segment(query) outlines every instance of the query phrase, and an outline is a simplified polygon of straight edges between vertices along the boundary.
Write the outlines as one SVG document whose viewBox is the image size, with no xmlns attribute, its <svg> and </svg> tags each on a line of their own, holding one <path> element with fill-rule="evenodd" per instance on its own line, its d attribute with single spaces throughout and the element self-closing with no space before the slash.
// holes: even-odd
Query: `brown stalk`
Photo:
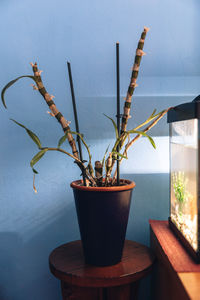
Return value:
<svg viewBox="0 0 200 300">
<path fill-rule="evenodd" d="M 68 131 L 70 131 L 69 123 L 71 123 L 65 119 L 61 113 L 57 108 L 53 100 L 53 96 L 50 95 L 46 90 L 43 84 L 41 77 L 41 71 L 38 70 L 37 63 L 33 64 L 31 62 L 31 64 L 36 82 L 37 87 L 33 87 L 37 89 L 39 89 L 38 90 L 45 100 L 51 111 L 51 115 L 56 117 L 56 118 L 61 125 L 64 132 Z M 70 145 L 72 149 L 73 155 L 77 158 L 79 158 L 79 154 L 76 145 L 76 143 L 71 133 L 69 132 L 67 134 L 67 138 Z"/>
<path fill-rule="evenodd" d="M 120 136 L 121 137 L 123 136 L 127 126 L 128 120 L 130 118 L 131 118 L 130 114 L 130 110 L 131 106 L 132 96 L 137 85 L 136 83 L 139 71 L 139 69 L 142 57 L 142 56 L 146 54 L 143 52 L 144 43 L 146 36 L 146 35 L 150 28 L 144 27 L 144 29 L 141 35 L 136 51 L 134 62 L 132 69 L 132 72 L 130 82 L 126 96 L 124 106 L 121 125 Z M 112 165 L 109 170 L 113 171 L 112 170 L 116 161 L 113 156 L 112 163 Z M 120 141 L 118 152 L 120 152 L 120 151 L 123 146 L 123 137 L 121 143 Z"/>
<path fill-rule="evenodd" d="M 105 186 L 107 186 L 109 182 L 109 178 L 111 177 L 112 168 L 113 166 L 112 161 L 113 161 L 112 157 L 112 153 L 110 152 L 108 157 L 106 161 L 106 175 L 105 182 Z"/>
<path fill-rule="evenodd" d="M 55 98 L 49 94 L 46 90 L 43 84 L 41 76 L 41 71 L 38 70 L 37 63 L 33 64 L 32 62 L 31 65 L 33 69 L 34 76 L 36 83 L 37 87 L 33 86 L 34 89 L 38 90 L 45 100 L 51 111 L 51 115 L 55 117 L 61 125 L 63 130 L 66 134 L 67 131 L 67 138 L 72 150 L 73 155 L 76 159 L 75 160 L 77 164 L 83 172 L 83 168 L 85 169 L 84 165 L 80 160 L 78 151 L 76 146 L 76 142 L 70 132 L 70 128 L 69 126 L 70 122 L 66 120 L 62 114 L 57 108 L 53 100 L 51 99 Z M 89 177 L 87 176 L 92 185 L 96 185 L 96 183 L 94 179 L 89 174 Z"/>
<path fill-rule="evenodd" d="M 102 177 L 103 170 L 102 163 L 99 161 L 95 161 L 95 169 L 94 167 L 95 171 L 95 174 L 96 178 L 97 186 L 101 186 L 102 184 L 103 175 Z"/>
<path fill-rule="evenodd" d="M 102 167 L 102 163 L 99 161 L 95 161 L 95 175 L 97 179 L 98 177 L 98 179 L 102 177 L 103 168 Z"/>
<path fill-rule="evenodd" d="M 139 69 L 142 57 L 142 56 L 146 54 L 143 52 L 144 42 L 146 35 L 146 34 L 149 30 L 149 28 L 145 27 L 141 35 L 141 37 L 138 43 L 137 50 L 136 48 L 136 53 L 134 63 L 133 65 L 131 78 L 127 93 L 125 100 L 124 106 L 124 110 L 122 118 L 121 129 L 121 134 L 126 131 L 127 124 L 128 120 L 131 116 L 130 117 L 130 112 L 132 96 L 137 85 L 136 83 L 139 71 Z"/>
<path fill-rule="evenodd" d="M 148 132 L 151 128 L 155 126 L 158 122 L 167 112 L 173 108 L 174 107 L 171 107 L 167 109 L 162 112 L 154 121 L 143 130 L 144 133 Z M 127 152 L 130 147 L 131 147 L 133 143 L 137 141 L 141 136 L 142 138 L 142 135 L 141 134 L 137 134 L 131 141 L 126 144 L 123 154 L 125 156 L 127 156 Z M 117 172 L 116 169 L 113 177 L 112 183 L 114 183 L 116 179 Z M 123 159 L 122 157 L 119 162 L 121 165 L 121 163 Z"/>
</svg>

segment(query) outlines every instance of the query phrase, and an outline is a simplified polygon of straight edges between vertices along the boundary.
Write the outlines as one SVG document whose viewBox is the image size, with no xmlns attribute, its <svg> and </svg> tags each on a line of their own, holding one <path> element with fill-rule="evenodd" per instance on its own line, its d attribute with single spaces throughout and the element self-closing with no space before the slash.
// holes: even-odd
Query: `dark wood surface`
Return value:
<svg viewBox="0 0 200 300">
<path fill-rule="evenodd" d="M 132 300 L 137 299 L 138 294 L 139 282 L 138 280 L 137 282 L 130 284 L 112 287 L 100 288 L 82 287 L 70 285 L 62 281 L 61 280 L 61 284 L 62 294 L 63 300 L 117 300 Z"/>
<path fill-rule="evenodd" d="M 200 265 L 196 264 L 186 251 L 185 249 L 170 229 L 167 221 L 150 220 L 151 247 L 154 251 L 156 255 L 157 259 L 156 266 L 154 272 L 154 300 L 169 300 L 167 299 L 174 300 L 180 299 L 183 300 L 195 300 L 200 299 Z"/>
<path fill-rule="evenodd" d="M 152 231 L 154 235 L 154 239 L 158 239 L 157 240 L 156 246 L 161 248 L 161 252 L 163 252 L 166 257 L 168 262 L 176 272 L 200 272 L 200 264 L 195 263 L 191 256 L 189 255 L 178 239 L 172 231 L 169 226 L 168 221 L 164 221 L 150 220 L 150 224 L 151 230 Z"/>
<path fill-rule="evenodd" d="M 84 261 L 81 243 L 80 241 L 76 241 L 65 244 L 52 251 L 49 258 L 50 269 L 54 276 L 69 285 L 83 287 L 107 287 L 118 286 L 128 284 L 139 280 L 148 274 L 151 270 L 155 257 L 151 250 L 145 246 L 135 242 L 126 240 L 125 243 L 122 260 L 121 262 L 113 266 L 101 267 L 90 266 L 85 264 Z"/>
</svg>

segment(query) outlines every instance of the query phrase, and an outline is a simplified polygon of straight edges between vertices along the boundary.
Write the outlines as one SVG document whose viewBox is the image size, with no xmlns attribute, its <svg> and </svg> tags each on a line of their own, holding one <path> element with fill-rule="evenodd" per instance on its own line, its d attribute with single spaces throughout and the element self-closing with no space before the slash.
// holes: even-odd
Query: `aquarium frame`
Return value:
<svg viewBox="0 0 200 300">
<path fill-rule="evenodd" d="M 170 228 L 194 260 L 196 263 L 200 263 L 200 181 L 199 177 L 200 163 L 200 96 L 198 96 L 191 102 L 181 104 L 175 107 L 168 112 L 167 117 L 167 122 L 170 123 L 187 120 L 194 119 L 198 119 L 198 145 L 197 162 L 198 166 L 197 171 L 198 172 L 197 177 L 197 232 L 197 248 L 196 252 L 189 242 L 182 233 L 173 222 L 169 216 L 168 220 Z M 171 217 L 171 163 L 170 166 L 170 175 L 169 173 L 170 179 L 170 205 L 169 207 L 170 215 Z M 171 147 L 169 142 L 170 158 L 171 156 Z M 171 135 L 171 129 L 169 129 L 170 133 Z"/>
<path fill-rule="evenodd" d="M 191 102 L 184 103 L 174 107 L 170 110 L 168 111 L 167 116 L 167 122 L 170 123 L 174 122 L 187 120 L 192 119 L 200 119 L 200 96 L 198 96 Z"/>
</svg>

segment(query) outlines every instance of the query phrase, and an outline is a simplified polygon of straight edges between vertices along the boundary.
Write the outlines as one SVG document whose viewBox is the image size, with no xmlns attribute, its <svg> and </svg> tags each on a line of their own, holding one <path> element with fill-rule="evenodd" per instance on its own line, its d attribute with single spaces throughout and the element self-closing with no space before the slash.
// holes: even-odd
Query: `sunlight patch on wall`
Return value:
<svg viewBox="0 0 200 300">
<path fill-rule="evenodd" d="M 143 138 L 136 144 L 134 149 L 130 150 L 128 160 L 123 163 L 121 167 L 121 173 L 143 174 L 162 173 L 169 173 L 169 137 L 153 137 L 156 145 L 156 149 L 153 148 L 147 139 Z"/>
<path fill-rule="evenodd" d="M 124 160 L 121 165 L 121 174 L 136 174 L 159 173 L 169 173 L 169 137 L 165 136 L 160 137 L 158 136 L 156 137 L 152 137 L 154 140 L 156 145 L 156 149 L 153 148 L 149 141 L 145 138 L 141 138 L 133 144 L 132 148 L 129 149 L 128 154 L 128 160 Z M 113 143 L 114 145 L 114 140 L 105 140 L 101 141 L 97 140 L 90 140 L 89 142 L 92 155 L 93 153 L 93 161 L 102 159 L 105 150 L 110 143 L 109 151 L 111 150 Z"/>
</svg>

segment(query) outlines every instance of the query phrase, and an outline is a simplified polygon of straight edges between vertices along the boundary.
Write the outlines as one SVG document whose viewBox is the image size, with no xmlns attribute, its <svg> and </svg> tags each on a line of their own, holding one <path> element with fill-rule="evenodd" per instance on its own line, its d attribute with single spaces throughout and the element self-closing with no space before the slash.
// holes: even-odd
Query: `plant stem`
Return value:
<svg viewBox="0 0 200 300">
<path fill-rule="evenodd" d="M 171 107 L 167 109 L 162 112 L 152 123 L 143 130 L 144 133 L 148 132 L 151 128 L 155 126 L 158 122 L 169 110 L 173 108 L 174 107 Z M 125 156 L 127 156 L 127 152 L 130 147 L 131 147 L 133 143 L 137 141 L 141 136 L 142 138 L 142 135 L 141 134 L 137 134 L 130 142 L 129 141 L 125 147 L 123 154 Z M 116 169 L 113 177 L 113 181 L 112 182 L 114 183 L 116 179 L 117 173 Z M 123 159 L 123 157 L 122 157 L 119 162 L 121 165 L 121 163 Z"/>
<path fill-rule="evenodd" d="M 81 164 L 82 170 L 84 169 L 85 170 L 85 174 L 88 180 L 91 182 L 92 186 L 96 186 L 96 182 L 95 181 L 90 175 L 88 172 L 87 168 L 85 167 L 83 162 L 78 158 L 68 152 L 63 149 L 54 147 L 41 147 L 40 150 L 43 150 L 48 149 L 48 151 L 57 151 L 65 154 L 69 156 L 75 160 L 79 166 L 79 168 Z"/>
<path fill-rule="evenodd" d="M 108 184 L 110 176 L 111 178 L 112 164 L 112 153 L 110 152 L 108 157 L 106 161 L 106 171 L 105 186 L 109 185 Z"/>
<path fill-rule="evenodd" d="M 100 186 L 102 185 L 102 178 L 103 180 L 102 173 L 103 172 L 102 163 L 100 161 L 95 161 L 95 173 L 97 185 Z"/>
<path fill-rule="evenodd" d="M 40 75 L 41 73 L 42 72 L 38 70 L 37 63 L 33 64 L 31 64 L 33 69 L 34 76 L 36 81 L 37 88 L 38 90 L 45 100 L 50 109 L 52 113 L 56 118 L 61 125 L 64 132 L 69 131 L 70 131 L 69 123 L 63 116 L 59 111 L 56 106 L 53 100 L 53 96 L 50 96 L 48 92 L 46 90 L 44 86 Z M 76 145 L 76 143 L 71 133 L 68 133 L 67 135 L 68 141 L 72 149 L 72 152 L 75 158 L 79 159 L 79 154 Z"/>
<path fill-rule="evenodd" d="M 126 130 L 128 120 L 131 116 L 130 117 L 130 112 L 132 97 L 134 91 L 136 86 L 137 86 L 136 82 L 138 75 L 141 60 L 142 56 L 146 53 L 143 52 L 144 42 L 146 35 L 146 34 L 149 30 L 149 28 L 145 27 L 142 33 L 137 47 L 133 66 L 132 71 L 131 78 L 127 93 L 125 100 L 123 113 L 121 125 L 121 132 L 120 139 L 122 136 L 122 141 L 120 141 L 118 149 L 118 154 L 121 149 L 126 139 L 126 136 L 124 140 L 123 136 Z M 115 159 L 112 159 L 112 165 L 109 170 L 111 172 L 115 163 Z"/>
<path fill-rule="evenodd" d="M 38 149 L 43 150 L 48 149 L 48 151 L 57 151 L 65 154 L 69 156 L 79 163 L 83 165 L 84 166 L 80 159 L 76 157 L 70 153 L 64 150 L 64 149 L 53 147 L 42 147 Z"/>
<path fill-rule="evenodd" d="M 130 117 L 130 112 L 132 96 L 136 86 L 137 86 L 136 82 L 138 75 L 141 60 L 142 56 L 146 53 L 143 52 L 144 42 L 146 35 L 147 31 L 148 33 L 149 28 L 145 27 L 144 26 L 144 31 L 142 32 L 141 37 L 138 43 L 137 50 L 136 48 L 136 53 L 134 63 L 133 65 L 131 78 L 124 104 L 124 109 L 121 126 L 121 135 L 126 129 L 128 120 L 131 116 Z"/>
</svg>

